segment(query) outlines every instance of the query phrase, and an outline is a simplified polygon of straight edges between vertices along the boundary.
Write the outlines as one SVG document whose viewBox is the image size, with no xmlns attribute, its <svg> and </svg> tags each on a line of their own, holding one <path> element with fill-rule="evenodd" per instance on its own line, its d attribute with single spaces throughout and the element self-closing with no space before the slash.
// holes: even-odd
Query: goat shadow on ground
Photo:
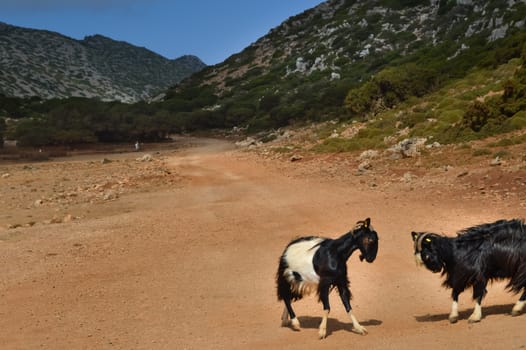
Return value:
<svg viewBox="0 0 526 350">
<path fill-rule="evenodd" d="M 349 318 L 348 322 L 342 322 L 337 319 L 329 317 L 327 323 L 327 336 L 334 332 L 343 330 L 351 332 L 353 328 L 351 320 Z M 302 328 L 309 329 L 318 329 L 322 319 L 321 317 L 301 316 L 297 318 L 299 319 Z M 365 327 L 382 325 L 380 324 L 384 323 L 381 320 L 372 319 L 368 320 L 360 321 L 360 324 Z"/>
<path fill-rule="evenodd" d="M 511 311 L 514 304 L 498 305 L 484 306 L 482 303 L 482 312 L 483 318 L 490 315 L 504 315 L 511 316 Z M 415 316 L 416 322 L 440 322 L 449 319 L 449 313 L 445 314 L 434 314 L 436 315 L 428 314 L 419 316 Z M 467 320 L 472 313 L 474 308 L 468 308 L 459 312 L 459 322 L 463 320 Z"/>
</svg>

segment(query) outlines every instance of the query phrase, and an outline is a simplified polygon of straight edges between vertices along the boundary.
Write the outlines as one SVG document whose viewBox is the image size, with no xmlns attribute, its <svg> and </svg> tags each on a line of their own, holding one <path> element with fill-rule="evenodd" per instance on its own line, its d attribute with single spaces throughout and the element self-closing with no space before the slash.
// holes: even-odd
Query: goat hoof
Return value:
<svg viewBox="0 0 526 350">
<path fill-rule="evenodd" d="M 519 302 L 512 308 L 511 315 L 513 316 L 517 316 L 521 315 L 523 311 L 524 304 L 523 302 Z"/>
<path fill-rule="evenodd" d="M 467 322 L 471 324 L 480 322 L 481 319 L 479 318 L 471 317 L 467 320 L 469 321 Z"/>
<path fill-rule="evenodd" d="M 321 340 L 323 339 L 326 338 L 326 329 L 319 329 L 319 333 L 318 333 L 320 341 Z"/>
<path fill-rule="evenodd" d="M 449 322 L 452 324 L 457 323 L 458 319 L 458 316 L 450 316 L 449 318 Z"/>
<path fill-rule="evenodd" d="M 300 330 L 300 323 L 298 319 L 296 318 L 295 318 L 290 321 L 290 325 L 293 330 L 298 331 Z"/>
<path fill-rule="evenodd" d="M 353 332 L 358 333 L 356 334 L 364 335 L 368 334 L 368 332 L 366 328 L 362 326 L 358 327 L 354 327 L 353 329 Z"/>
</svg>

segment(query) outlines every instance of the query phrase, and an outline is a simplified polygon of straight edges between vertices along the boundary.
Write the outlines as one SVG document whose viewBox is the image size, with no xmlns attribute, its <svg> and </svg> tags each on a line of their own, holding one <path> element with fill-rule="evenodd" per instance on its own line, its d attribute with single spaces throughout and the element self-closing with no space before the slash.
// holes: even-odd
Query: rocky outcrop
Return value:
<svg viewBox="0 0 526 350">
<path fill-rule="evenodd" d="M 234 55 L 222 63 L 210 68 L 201 84 L 215 84 L 219 90 L 233 88 L 221 83 L 229 79 L 236 79 L 243 85 L 250 85 L 250 81 L 258 79 L 263 75 L 279 68 L 281 77 L 291 80 L 291 74 L 300 80 L 317 72 L 326 72 L 325 78 L 335 80 L 345 78 L 350 66 L 355 63 L 366 65 L 368 60 L 374 61 L 384 55 L 404 56 L 428 45 L 434 46 L 450 40 L 459 52 L 469 48 L 468 40 L 478 36 L 483 40 L 490 42 L 506 36 L 513 30 L 525 28 L 525 21 L 523 17 L 525 0 L 493 1 L 472 0 L 454 1 L 414 1 L 409 2 L 398 1 L 386 2 L 377 0 L 371 1 L 362 0 L 354 1 L 329 0 L 284 22 L 241 52 Z M 256 67 L 260 68 L 258 75 L 250 74 Z"/>
</svg>

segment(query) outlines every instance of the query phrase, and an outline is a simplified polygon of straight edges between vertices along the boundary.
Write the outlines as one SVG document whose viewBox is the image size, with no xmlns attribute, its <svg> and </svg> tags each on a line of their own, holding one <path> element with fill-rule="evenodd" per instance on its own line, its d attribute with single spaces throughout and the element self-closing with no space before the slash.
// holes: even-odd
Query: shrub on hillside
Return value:
<svg viewBox="0 0 526 350">
<path fill-rule="evenodd" d="M 502 95 L 494 96 L 483 101 L 476 101 L 470 104 L 463 116 L 462 121 L 462 127 L 470 129 L 475 132 L 481 132 L 482 136 L 489 135 L 501 132 L 507 132 L 524 128 L 526 124 L 525 116 L 526 110 L 526 70 L 524 67 L 525 62 L 524 53 L 521 57 L 523 67 L 519 67 L 512 78 L 504 82 L 502 86 L 503 91 Z"/>
<path fill-rule="evenodd" d="M 376 114 L 386 109 L 392 108 L 399 103 L 405 101 L 411 97 L 420 97 L 433 90 L 437 84 L 437 75 L 433 70 L 419 67 L 412 63 L 398 67 L 388 68 L 381 71 L 360 87 L 349 91 L 344 103 L 353 115 L 361 115 L 369 113 Z"/>
<path fill-rule="evenodd" d="M 490 109 L 486 103 L 478 101 L 475 101 L 469 105 L 463 117 L 462 124 L 463 128 L 468 128 L 476 132 L 480 131 L 488 122 L 490 119 L 495 117 L 495 115 Z"/>
</svg>

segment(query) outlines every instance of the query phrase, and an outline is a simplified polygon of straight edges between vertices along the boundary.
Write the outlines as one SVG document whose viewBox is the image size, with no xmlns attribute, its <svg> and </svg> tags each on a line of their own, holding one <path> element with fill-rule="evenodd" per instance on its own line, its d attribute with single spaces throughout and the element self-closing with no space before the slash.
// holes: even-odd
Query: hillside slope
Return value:
<svg viewBox="0 0 526 350">
<path fill-rule="evenodd" d="M 525 35 L 526 1 L 436 0 L 329 0 L 312 9 L 290 18 L 238 54 L 232 56 L 222 63 L 205 69 L 171 90 L 167 95 L 166 104 L 176 111 L 181 102 L 190 95 L 193 99 L 194 121 L 198 127 L 233 126 L 247 125 L 254 131 L 280 127 L 296 121 L 315 121 L 346 118 L 369 119 L 410 99 L 432 93 L 476 70 L 492 70 L 514 58 L 520 57 Z M 368 84 L 378 76 L 378 81 Z"/>
<path fill-rule="evenodd" d="M 124 102 L 133 102 L 150 98 L 172 86 L 184 78 L 205 67 L 204 63 L 196 56 L 184 56 L 174 60 L 170 60 L 146 49 L 98 35 L 86 37 L 82 40 L 75 40 L 54 32 L 22 28 L 0 22 L 0 93 L 14 97 L 26 97 L 37 96 L 43 98 L 55 98 L 78 97 L 99 98 L 103 100 L 118 100 Z"/>
</svg>

